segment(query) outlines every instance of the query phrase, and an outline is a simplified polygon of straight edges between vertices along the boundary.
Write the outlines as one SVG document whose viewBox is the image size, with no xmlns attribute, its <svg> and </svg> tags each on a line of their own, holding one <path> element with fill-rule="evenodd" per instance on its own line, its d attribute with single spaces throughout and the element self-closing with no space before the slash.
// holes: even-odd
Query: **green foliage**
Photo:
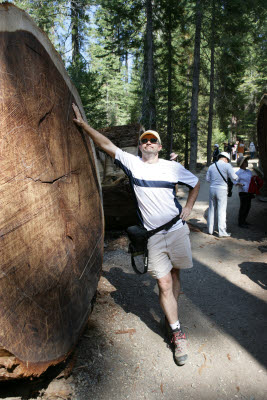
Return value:
<svg viewBox="0 0 267 400">
<path fill-rule="evenodd" d="M 86 64 L 82 61 L 77 61 L 76 63 L 68 67 L 68 71 L 71 78 L 79 93 L 83 106 L 88 122 L 92 125 L 100 128 L 105 127 L 107 123 L 105 114 L 99 103 L 100 103 L 101 99 L 101 83 L 102 82 L 98 83 L 97 74 L 96 72 L 92 72 L 86 69 Z"/>
<path fill-rule="evenodd" d="M 146 0 L 13 0 L 14 4 L 28 12 L 39 26 L 46 32 L 64 60 L 67 69 L 80 94 L 88 120 L 94 126 L 98 128 L 109 125 L 119 125 L 140 121 L 143 95 L 144 38 L 146 23 Z M 267 90 L 267 74 L 266 55 L 267 51 L 266 32 L 267 10 L 265 0 L 217 0 L 216 5 L 215 65 L 215 95 L 212 143 L 222 143 L 239 135 L 256 141 L 256 117 L 259 100 Z M 177 0 L 152 0 L 153 14 L 154 53 L 157 121 L 158 129 L 166 146 L 169 123 L 168 114 L 171 104 L 171 124 L 173 135 L 173 150 L 179 153 L 180 160 L 184 160 L 187 149 L 190 125 L 190 117 L 195 24 L 194 15 L 195 1 Z M 201 65 L 200 70 L 198 120 L 199 157 L 204 157 L 206 150 L 207 129 L 209 106 L 209 94 L 212 0 L 201 0 L 204 6 L 203 25 L 201 41 Z M 77 60 L 73 59 L 73 44 L 76 37 L 77 43 Z M 171 72 L 171 91 L 168 85 L 168 78 Z M 77 14 L 72 12 L 75 7 Z"/>
</svg>

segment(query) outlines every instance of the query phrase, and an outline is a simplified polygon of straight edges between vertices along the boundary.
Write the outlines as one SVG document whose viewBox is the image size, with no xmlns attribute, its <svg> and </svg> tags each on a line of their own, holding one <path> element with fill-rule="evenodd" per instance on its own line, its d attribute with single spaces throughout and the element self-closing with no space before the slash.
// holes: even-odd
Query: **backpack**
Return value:
<svg viewBox="0 0 267 400">
<path fill-rule="evenodd" d="M 264 181 L 263 183 L 263 179 L 257 176 L 252 176 L 252 177 L 250 181 L 249 190 L 248 188 L 248 193 L 250 193 L 258 195 L 260 194 L 260 189 L 262 188 Z"/>
</svg>

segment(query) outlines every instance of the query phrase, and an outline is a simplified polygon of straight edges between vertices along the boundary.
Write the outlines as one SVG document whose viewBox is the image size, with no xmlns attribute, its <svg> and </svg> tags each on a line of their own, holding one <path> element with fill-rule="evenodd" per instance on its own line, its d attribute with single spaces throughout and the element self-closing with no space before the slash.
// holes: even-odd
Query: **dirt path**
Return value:
<svg viewBox="0 0 267 400">
<path fill-rule="evenodd" d="M 189 222 L 195 227 L 191 233 L 194 262 L 194 268 L 182 274 L 183 287 L 179 302 L 180 318 L 189 339 L 190 356 L 187 365 L 178 368 L 174 363 L 171 352 L 165 340 L 160 321 L 163 315 L 158 303 L 156 282 L 148 275 L 140 277 L 131 271 L 125 236 L 107 236 L 102 278 L 99 285 L 97 302 L 85 333 L 82 337 L 73 357 L 71 374 L 66 380 L 63 373 L 40 384 L 8 386 L 0 388 L 0 399 L 45 399 L 102 400 L 143 399 L 220 400 L 225 399 L 266 400 L 267 358 L 266 312 L 267 290 L 267 256 L 266 249 L 267 204 L 254 200 L 248 221 L 253 224 L 250 230 L 241 230 L 236 224 L 239 202 L 237 191 L 228 201 L 228 230 L 233 237 L 220 239 L 205 233 L 205 216 L 208 205 L 208 186 L 205 181 L 205 169 L 199 175 L 202 185 L 198 201 Z M 180 188 L 181 203 L 187 194 Z"/>
</svg>

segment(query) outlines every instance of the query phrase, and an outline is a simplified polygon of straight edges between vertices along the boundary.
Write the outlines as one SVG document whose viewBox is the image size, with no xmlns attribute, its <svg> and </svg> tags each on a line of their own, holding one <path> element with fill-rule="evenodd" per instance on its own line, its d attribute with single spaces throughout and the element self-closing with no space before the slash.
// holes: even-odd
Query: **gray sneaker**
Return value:
<svg viewBox="0 0 267 400">
<path fill-rule="evenodd" d="M 176 363 L 180 366 L 184 365 L 188 357 L 187 352 L 187 342 L 185 334 L 183 333 L 181 329 L 172 332 L 172 337 L 171 342 L 173 346 L 174 350 L 174 358 Z"/>
<path fill-rule="evenodd" d="M 225 233 L 220 235 L 219 233 L 219 236 L 220 238 L 225 237 L 230 237 L 231 235 L 231 233 L 229 233 L 225 232 Z"/>
</svg>

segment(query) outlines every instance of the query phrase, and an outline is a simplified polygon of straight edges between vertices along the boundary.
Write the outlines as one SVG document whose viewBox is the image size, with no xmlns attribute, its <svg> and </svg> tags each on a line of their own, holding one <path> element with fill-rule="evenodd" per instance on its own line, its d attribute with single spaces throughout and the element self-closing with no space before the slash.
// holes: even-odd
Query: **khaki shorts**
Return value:
<svg viewBox="0 0 267 400">
<path fill-rule="evenodd" d="M 158 279 L 163 277 L 169 273 L 173 268 L 180 269 L 185 269 L 193 267 L 191 248 L 189 236 L 190 231 L 186 222 L 183 227 L 171 232 L 155 234 L 148 241 L 148 271 L 154 278 Z"/>
</svg>

